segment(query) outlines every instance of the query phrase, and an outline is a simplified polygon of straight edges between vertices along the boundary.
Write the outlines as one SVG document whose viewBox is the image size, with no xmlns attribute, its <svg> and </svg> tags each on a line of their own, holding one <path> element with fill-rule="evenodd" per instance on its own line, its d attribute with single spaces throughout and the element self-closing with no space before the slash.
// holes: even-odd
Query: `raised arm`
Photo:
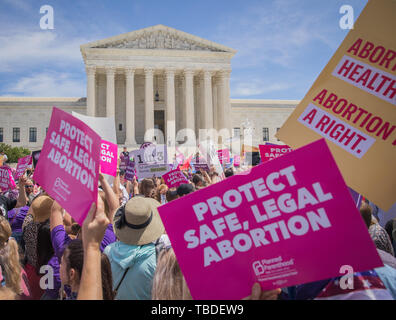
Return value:
<svg viewBox="0 0 396 320">
<path fill-rule="evenodd" d="M 107 203 L 109 207 L 109 215 L 108 217 L 110 221 L 111 224 L 112 222 L 113 216 L 115 212 L 119 206 L 119 201 L 117 196 L 114 191 L 109 184 L 102 174 L 100 172 L 99 176 L 99 180 L 102 188 L 105 194 L 105 196 Z"/>
<path fill-rule="evenodd" d="M 50 229 L 51 231 L 56 227 L 60 225 L 64 226 L 63 219 L 63 209 L 58 202 L 54 200 L 51 210 L 50 221 Z"/>
<path fill-rule="evenodd" d="M 27 198 L 25 186 L 27 181 L 27 179 L 23 174 L 19 179 L 19 184 L 18 182 L 19 188 L 19 195 L 17 201 L 16 208 L 22 207 L 26 206 L 27 202 Z"/>
<path fill-rule="evenodd" d="M 97 209 L 95 203 L 93 203 L 89 212 L 83 224 L 82 231 L 82 238 L 84 250 L 84 261 L 78 295 L 77 299 L 80 300 L 103 300 L 101 269 L 101 259 L 100 244 L 104 236 L 105 231 L 109 223 L 109 221 L 104 211 L 104 204 L 99 195 Z"/>
</svg>

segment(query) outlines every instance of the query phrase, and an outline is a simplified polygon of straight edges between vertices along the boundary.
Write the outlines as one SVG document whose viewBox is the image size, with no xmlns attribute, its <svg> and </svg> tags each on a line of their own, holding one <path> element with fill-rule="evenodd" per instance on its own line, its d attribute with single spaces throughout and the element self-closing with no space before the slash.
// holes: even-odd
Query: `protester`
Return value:
<svg viewBox="0 0 396 320">
<path fill-rule="evenodd" d="M 103 251 L 109 258 L 111 265 L 113 277 L 113 288 L 116 292 L 116 300 L 147 300 L 151 299 L 152 278 L 153 278 L 156 266 L 156 256 L 155 243 L 165 231 L 157 209 L 160 204 L 154 199 L 141 195 L 130 199 L 125 206 L 120 207 L 114 217 L 114 227 L 115 233 L 119 241 L 111 244 Z"/>
<path fill-rule="evenodd" d="M 205 187 L 205 182 L 203 178 L 200 174 L 194 174 L 192 178 L 192 181 L 194 185 L 196 190 L 198 190 Z"/>
<path fill-rule="evenodd" d="M 181 197 L 189 194 L 190 193 L 195 191 L 195 187 L 191 184 L 181 184 L 177 189 L 177 193 L 179 197 Z"/>
<path fill-rule="evenodd" d="M 163 184 L 161 184 L 157 189 L 156 195 L 156 199 L 159 203 L 164 204 L 167 202 L 166 196 L 168 189 L 167 185 Z"/>
<path fill-rule="evenodd" d="M 392 244 L 391 240 L 385 229 L 380 226 L 377 221 L 373 219 L 372 215 L 372 211 L 371 207 L 366 205 L 361 207 L 360 212 L 368 228 L 369 233 L 377 248 L 389 253 L 393 256 L 395 255 Z"/>
<path fill-rule="evenodd" d="M 6 154 L 5 155 L 4 151 L 1 151 L 0 154 L 0 166 L 2 166 L 7 162 L 8 158 Z"/>
<path fill-rule="evenodd" d="M 103 298 L 102 273 L 101 268 L 101 262 L 100 243 L 102 242 L 105 231 L 109 223 L 109 220 L 104 211 L 104 204 L 101 198 L 98 196 L 97 205 L 93 203 L 89 212 L 82 226 L 82 240 L 84 248 L 84 261 L 80 284 L 77 299 L 80 300 L 102 300 Z"/>
<path fill-rule="evenodd" d="M 385 228 L 384 228 L 388 234 L 389 237 L 392 243 L 393 248 L 395 253 L 396 253 L 396 240 L 394 236 L 396 236 L 396 218 L 394 218 L 392 219 L 387 221 L 386 225 L 385 223 Z"/>
<path fill-rule="evenodd" d="M 191 294 L 180 268 L 174 252 L 169 242 L 169 244 L 164 247 L 159 256 L 156 271 L 153 279 L 152 300 L 192 300 Z M 265 291 L 262 290 L 259 283 L 255 283 L 252 288 L 252 294 L 243 300 L 277 300 L 280 293 L 281 293 L 281 289 Z"/>
<path fill-rule="evenodd" d="M 122 156 L 125 157 L 129 157 L 129 152 L 127 151 L 127 147 L 123 147 L 123 149 Z M 120 156 L 121 158 L 121 155 Z"/>
<path fill-rule="evenodd" d="M 24 299 L 28 299 L 30 295 L 28 280 L 25 272 L 21 266 L 19 261 L 18 244 L 11 236 L 11 227 L 5 217 L 0 216 L 0 267 L 2 279 L 0 283 L 0 287 L 5 286 L 14 292 L 18 296 Z"/>
<path fill-rule="evenodd" d="M 234 172 L 232 168 L 229 168 L 225 170 L 225 176 L 226 178 L 230 177 L 234 175 Z"/>
<path fill-rule="evenodd" d="M 32 205 L 29 209 L 22 226 L 22 243 L 21 247 L 24 252 L 24 261 L 25 269 L 30 284 L 31 290 L 31 299 L 35 300 L 39 300 L 44 293 L 39 284 L 40 280 L 39 270 L 37 268 L 38 264 L 37 259 L 37 235 L 40 222 L 35 222 L 33 218 L 33 208 Z"/>
<path fill-rule="evenodd" d="M 152 179 L 148 179 L 146 178 L 142 180 L 139 186 L 139 193 L 145 197 L 150 198 L 154 198 L 155 200 L 155 196 L 156 186 Z"/>
<path fill-rule="evenodd" d="M 179 195 L 177 193 L 177 189 L 175 188 L 171 188 L 170 190 L 169 188 L 166 194 L 166 199 L 167 203 L 177 199 L 179 198 Z"/>
</svg>

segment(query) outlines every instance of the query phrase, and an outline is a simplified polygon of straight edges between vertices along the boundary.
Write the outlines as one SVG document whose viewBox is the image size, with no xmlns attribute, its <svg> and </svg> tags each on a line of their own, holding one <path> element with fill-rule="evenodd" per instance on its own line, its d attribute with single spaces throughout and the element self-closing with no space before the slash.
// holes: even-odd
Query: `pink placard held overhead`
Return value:
<svg viewBox="0 0 396 320">
<path fill-rule="evenodd" d="M 37 164 L 34 174 L 34 180 L 39 183 L 48 194 L 52 197 L 81 225 L 85 218 L 93 202 L 97 202 L 98 184 L 98 176 L 100 159 L 101 139 L 99 135 L 83 122 L 66 112 L 54 107 L 49 127 L 40 156 L 40 160 Z"/>
<path fill-rule="evenodd" d="M 11 189 L 15 189 L 16 186 L 14 178 L 10 167 L 6 166 L 1 166 L 0 169 L 0 191 L 6 191 Z"/>
<path fill-rule="evenodd" d="M 285 145 L 259 145 L 260 154 L 261 160 L 261 162 L 265 162 L 276 158 L 292 151 L 294 151 L 289 146 Z"/>
<path fill-rule="evenodd" d="M 118 148 L 117 144 L 115 144 L 105 140 L 101 140 L 101 156 L 100 167 L 101 173 L 110 175 L 115 177 L 117 172 L 117 160 L 118 162 L 117 156 Z"/>
<path fill-rule="evenodd" d="M 340 267 L 347 265 L 356 272 L 368 270 L 382 265 L 375 246 L 325 141 L 322 139 L 290 153 L 252 168 L 249 174 L 237 175 L 159 207 L 159 212 L 193 298 L 198 299 L 240 299 L 250 295 L 253 283 L 259 282 L 263 290 L 286 287 L 341 276 Z M 180 224 L 181 212 L 184 223 Z"/>
<path fill-rule="evenodd" d="M 189 183 L 184 174 L 178 169 L 176 169 L 168 172 L 161 177 L 164 179 L 166 185 L 170 188 L 176 188 L 182 184 L 184 184 Z"/>
<path fill-rule="evenodd" d="M 226 164 L 230 162 L 230 154 L 229 149 L 222 149 L 217 151 L 219 160 L 221 164 Z"/>
<path fill-rule="evenodd" d="M 19 158 L 18 161 L 17 168 L 15 174 L 15 179 L 19 179 L 19 177 L 23 175 L 27 167 L 31 165 L 32 163 L 32 157 L 33 156 L 29 155 L 22 158 Z"/>
<path fill-rule="evenodd" d="M 239 167 L 240 165 L 240 155 L 235 155 L 234 158 L 234 165 L 235 167 Z"/>
</svg>

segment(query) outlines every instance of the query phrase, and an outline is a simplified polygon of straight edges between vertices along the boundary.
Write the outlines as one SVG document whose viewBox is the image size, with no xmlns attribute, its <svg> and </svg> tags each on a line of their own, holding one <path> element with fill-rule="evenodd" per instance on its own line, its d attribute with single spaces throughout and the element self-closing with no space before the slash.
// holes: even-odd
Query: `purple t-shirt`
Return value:
<svg viewBox="0 0 396 320">
<path fill-rule="evenodd" d="M 48 288 L 47 293 L 51 298 L 56 299 L 58 295 L 61 286 L 60 273 L 60 264 L 61 258 L 66 247 L 72 240 L 67 234 L 63 225 L 57 225 L 51 232 L 51 236 L 52 244 L 54 251 L 54 256 L 50 260 L 48 264 L 53 268 L 54 272 L 54 289 L 50 290 Z M 104 237 L 101 243 L 100 248 L 102 253 L 106 246 L 116 241 L 116 237 L 113 230 L 112 224 L 109 224 L 105 232 Z"/>
<path fill-rule="evenodd" d="M 13 210 L 8 211 L 8 219 L 12 229 L 12 232 L 22 232 L 22 226 L 25 218 L 29 209 L 29 206 L 24 206 L 24 207 L 12 209 Z"/>
<path fill-rule="evenodd" d="M 72 240 L 66 232 L 63 225 L 58 225 L 52 230 L 51 235 L 52 243 L 56 257 L 57 256 L 60 260 L 64 251 L 70 241 Z M 110 244 L 116 241 L 116 237 L 114 233 L 112 224 L 109 224 L 105 232 L 104 237 L 101 243 L 100 248 L 101 252 Z"/>
</svg>

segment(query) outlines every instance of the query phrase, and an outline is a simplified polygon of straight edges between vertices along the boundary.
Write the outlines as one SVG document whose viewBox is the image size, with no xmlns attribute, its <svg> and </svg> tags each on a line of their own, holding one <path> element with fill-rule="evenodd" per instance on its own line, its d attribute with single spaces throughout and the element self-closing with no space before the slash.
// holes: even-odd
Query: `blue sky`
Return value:
<svg viewBox="0 0 396 320">
<path fill-rule="evenodd" d="M 0 0 L 0 96 L 86 97 L 86 76 L 79 45 L 92 41 L 159 24 L 163 24 L 230 47 L 238 51 L 232 60 L 231 89 L 231 98 L 252 99 L 302 99 L 314 81 L 341 43 L 348 31 L 339 28 L 340 7 L 345 4 L 352 5 L 356 19 L 368 0 L 258 0 L 166 0 L 69 0 Z M 41 5 L 51 5 L 54 10 L 54 30 L 41 30 L 39 26 Z"/>
</svg>

